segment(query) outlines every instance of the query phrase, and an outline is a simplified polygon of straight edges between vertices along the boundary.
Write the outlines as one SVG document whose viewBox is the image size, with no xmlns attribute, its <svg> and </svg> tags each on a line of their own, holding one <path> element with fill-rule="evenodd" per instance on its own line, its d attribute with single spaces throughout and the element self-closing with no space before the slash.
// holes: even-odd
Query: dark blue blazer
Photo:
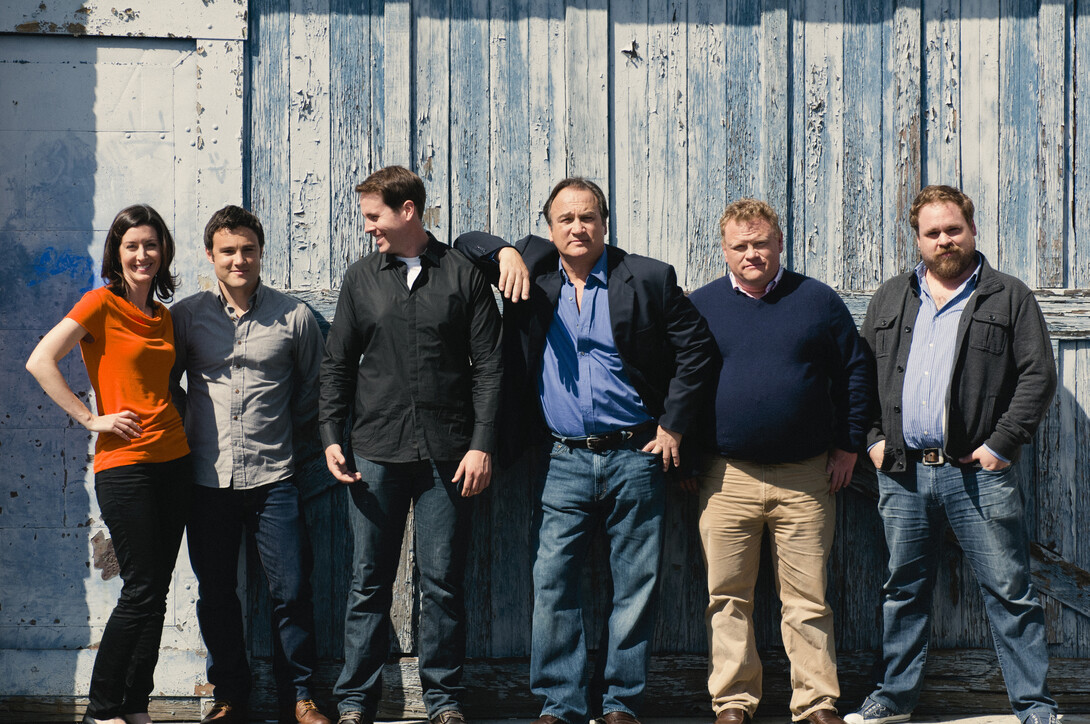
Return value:
<svg viewBox="0 0 1090 724">
<path fill-rule="evenodd" d="M 675 270 L 668 264 L 607 245 L 607 278 L 611 325 L 615 343 L 625 371 L 650 414 L 665 428 L 686 435 L 712 390 L 718 367 L 719 353 L 706 324 L 677 283 Z M 526 446 L 548 435 L 539 403 L 538 382 L 548 329 L 551 325 L 563 280 L 559 267 L 559 255 L 551 241 L 531 235 L 514 243 L 530 271 L 532 282 L 530 299 L 516 303 L 504 302 L 504 368 L 498 429 L 497 462 L 503 467 L 513 462 Z M 508 244 L 501 238 L 481 232 L 470 232 L 455 239 L 454 248 L 469 256 L 495 285 L 500 272 L 494 254 Z"/>
</svg>

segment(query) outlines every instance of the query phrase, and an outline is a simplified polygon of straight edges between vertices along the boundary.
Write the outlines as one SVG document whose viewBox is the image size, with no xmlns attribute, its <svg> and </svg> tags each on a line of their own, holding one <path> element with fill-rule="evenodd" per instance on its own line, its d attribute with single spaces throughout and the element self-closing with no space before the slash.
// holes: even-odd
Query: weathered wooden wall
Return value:
<svg viewBox="0 0 1090 724">
<path fill-rule="evenodd" d="M 257 0 L 251 3 L 251 200 L 256 211 L 281 227 L 267 263 L 278 285 L 296 290 L 328 315 L 344 268 L 372 246 L 363 234 L 352 187 L 372 170 L 396 162 L 423 175 L 430 195 L 424 218 L 441 240 L 478 227 L 512 238 L 546 231 L 539 209 L 553 183 L 569 173 L 590 176 L 610 192 L 612 243 L 669 261 L 689 289 L 723 274 L 716 219 L 728 201 L 743 194 L 767 197 L 781 213 L 788 236 L 787 263 L 842 290 L 860 315 L 871 290 L 917 258 L 906 211 L 920 185 L 938 182 L 960 185 L 978 202 L 979 245 L 993 264 L 1045 291 L 1063 385 L 1036 445 L 1022 463 L 1039 551 L 1039 580 L 1047 592 L 1053 653 L 1079 661 L 1090 655 L 1084 594 L 1090 547 L 1085 539 L 1087 472 L 1078 464 L 1090 451 L 1087 295 L 1090 278 L 1090 106 L 1077 81 L 1089 76 L 1090 12 L 1086 3 L 893 2 L 772 0 L 738 2 L 561 0 L 372 2 Z M 526 460 L 478 500 L 469 601 L 471 657 L 520 657 L 528 654 L 530 477 L 536 461 Z M 831 565 L 840 650 L 865 654 L 878 646 L 878 591 L 885 567 L 880 525 L 871 498 L 852 490 L 840 498 L 838 540 Z M 656 650 L 662 654 L 704 652 L 702 573 L 693 501 L 674 493 Z M 956 548 L 947 551 L 937 603 L 934 646 L 980 649 L 991 645 L 980 598 Z M 780 642 L 771 580 L 764 575 L 758 612 L 759 639 L 773 650 Z M 600 559 L 588 570 L 589 634 L 594 641 L 605 601 Z M 401 653 L 412 656 L 414 598 L 403 598 L 394 617 Z M 347 552 L 343 537 L 331 536 L 327 556 L 336 563 L 322 589 L 340 595 Z M 320 517 L 344 515 L 334 489 L 314 499 Z M 339 622 L 333 622 L 322 655 L 339 656 Z M 411 551 L 399 586 L 411 591 Z M 254 650 L 268 652 L 268 641 L 258 636 Z"/>
</svg>

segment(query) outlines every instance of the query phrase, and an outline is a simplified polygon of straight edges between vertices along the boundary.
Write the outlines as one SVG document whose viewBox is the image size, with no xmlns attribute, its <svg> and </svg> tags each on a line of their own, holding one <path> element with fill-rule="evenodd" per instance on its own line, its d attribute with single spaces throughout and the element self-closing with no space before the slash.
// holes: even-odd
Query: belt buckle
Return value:
<svg viewBox="0 0 1090 724">
<path fill-rule="evenodd" d="M 931 466 L 942 466 L 946 461 L 940 448 L 929 448 L 922 451 L 922 461 L 924 465 Z"/>
<path fill-rule="evenodd" d="M 608 442 L 606 437 L 602 436 L 598 436 L 588 436 L 585 440 L 586 448 L 592 452 L 599 452 L 608 448 Z"/>
</svg>

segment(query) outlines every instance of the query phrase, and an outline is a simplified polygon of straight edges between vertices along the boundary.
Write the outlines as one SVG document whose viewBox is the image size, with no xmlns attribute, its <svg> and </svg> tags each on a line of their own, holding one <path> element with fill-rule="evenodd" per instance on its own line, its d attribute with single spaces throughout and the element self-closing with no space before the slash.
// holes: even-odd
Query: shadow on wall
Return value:
<svg viewBox="0 0 1090 724">
<path fill-rule="evenodd" d="M 95 85 L 94 46 L 70 38 L 0 37 L 0 76 L 4 90 L 0 124 L 0 374 L 5 382 L 0 405 L 0 647 L 0 694 L 38 696 L 84 694 L 93 652 L 73 653 L 93 644 L 92 628 L 103 625 L 119 586 L 99 582 L 117 578 L 117 565 L 92 495 L 91 436 L 51 402 L 22 366 L 35 344 L 96 281 L 101 241 L 94 230 L 98 162 L 94 134 L 76 129 L 94 129 Z M 64 358 L 60 367 L 76 393 L 91 405 L 87 376 L 78 353 Z"/>
</svg>

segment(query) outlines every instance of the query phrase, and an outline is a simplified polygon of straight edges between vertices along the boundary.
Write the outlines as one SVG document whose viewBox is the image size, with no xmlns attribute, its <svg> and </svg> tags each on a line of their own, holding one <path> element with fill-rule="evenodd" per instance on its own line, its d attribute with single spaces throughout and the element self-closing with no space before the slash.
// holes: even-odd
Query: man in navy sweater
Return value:
<svg viewBox="0 0 1090 724">
<path fill-rule="evenodd" d="M 700 531 L 708 574 L 709 603 L 706 615 L 710 648 L 709 689 L 719 724 L 741 724 L 750 721 L 762 695 L 762 674 L 751 619 L 762 537 L 767 526 L 782 605 L 782 638 L 791 663 L 793 692 L 790 705 L 793 719 L 821 724 L 843 724 L 834 707 L 839 695 L 831 609 L 825 600 L 826 564 L 832 545 L 835 516 L 834 494 L 849 483 L 858 452 L 864 449 L 873 381 L 867 355 L 847 306 L 828 285 L 784 269 L 779 262 L 784 242 L 777 215 L 767 203 L 743 198 L 728 207 L 719 221 L 729 274 L 695 291 L 690 298 L 709 324 L 723 358 L 714 403 L 714 424 L 708 423 L 704 440 L 712 452 L 697 478 L 701 503 Z"/>
</svg>

